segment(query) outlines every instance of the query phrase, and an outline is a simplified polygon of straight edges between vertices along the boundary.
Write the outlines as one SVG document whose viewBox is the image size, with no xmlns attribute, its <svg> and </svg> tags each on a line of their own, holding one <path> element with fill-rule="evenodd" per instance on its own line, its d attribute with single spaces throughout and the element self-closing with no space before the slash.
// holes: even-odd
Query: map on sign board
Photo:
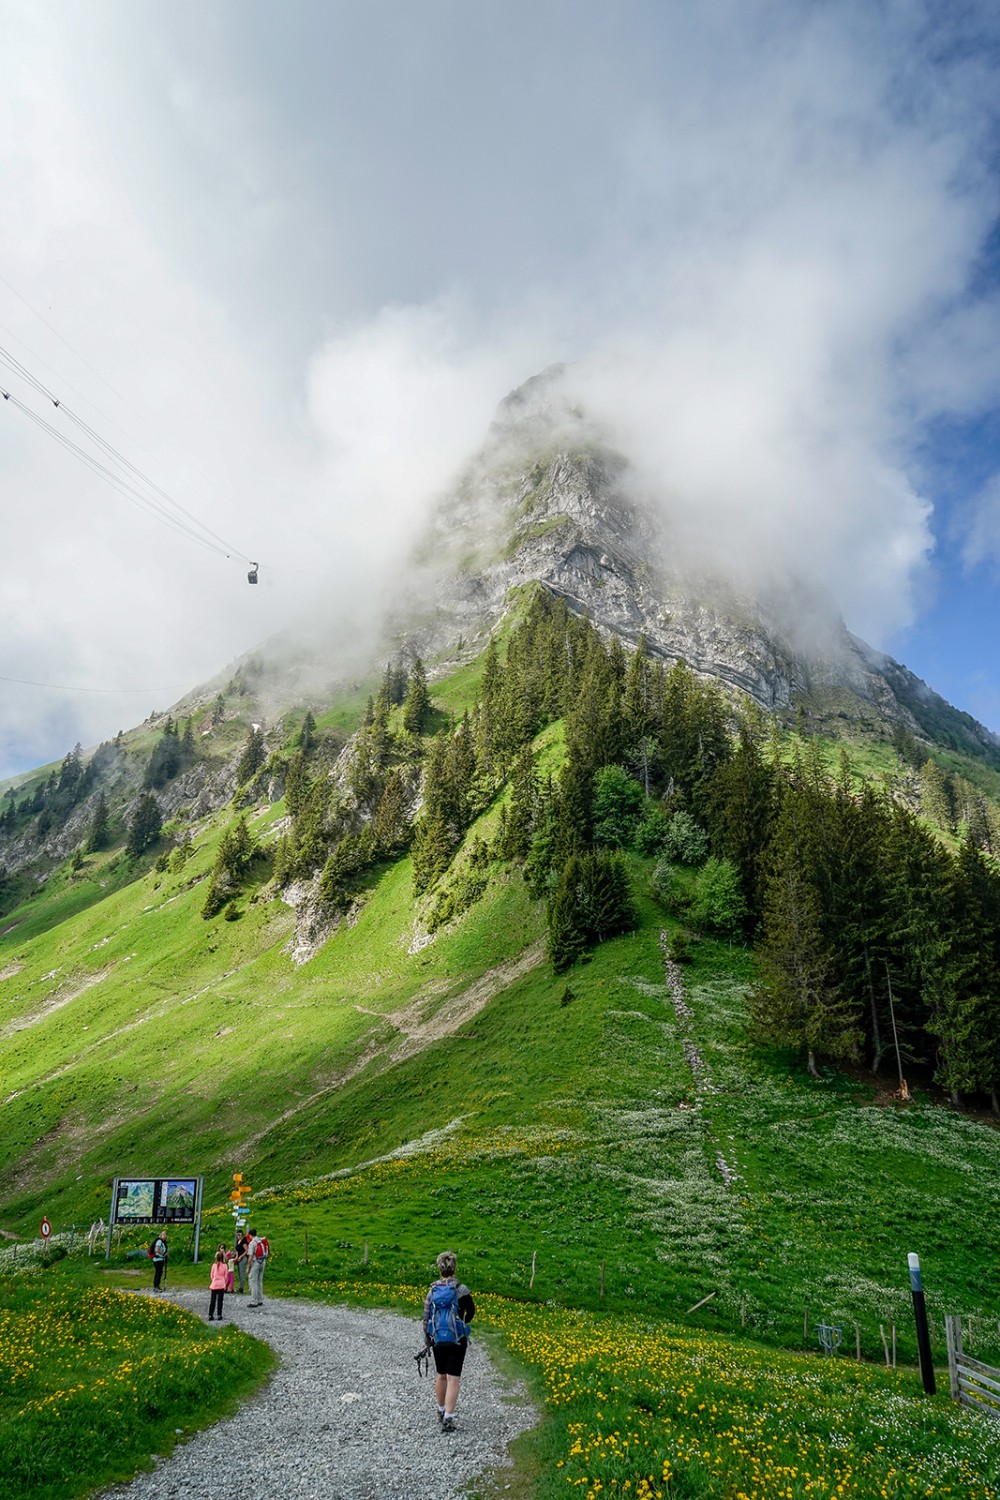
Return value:
<svg viewBox="0 0 1000 1500">
<path fill-rule="evenodd" d="M 157 1179 L 119 1179 L 112 1217 L 116 1223 L 146 1224 L 195 1223 L 198 1192 L 198 1179 L 161 1178 Z"/>
<path fill-rule="evenodd" d="M 157 1184 L 154 1180 L 123 1180 L 119 1182 L 117 1202 L 115 1206 L 115 1218 L 120 1221 L 150 1222 L 153 1218 L 154 1195 Z"/>
</svg>

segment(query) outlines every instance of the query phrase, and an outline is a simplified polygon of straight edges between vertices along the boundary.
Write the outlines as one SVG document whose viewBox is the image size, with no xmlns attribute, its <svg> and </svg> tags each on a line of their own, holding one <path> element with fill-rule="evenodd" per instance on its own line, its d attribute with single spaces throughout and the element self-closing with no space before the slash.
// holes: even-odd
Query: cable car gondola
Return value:
<svg viewBox="0 0 1000 1500">
<path fill-rule="evenodd" d="M 258 564 L 253 561 L 247 575 L 248 583 L 255 586 L 258 582 Z"/>
</svg>

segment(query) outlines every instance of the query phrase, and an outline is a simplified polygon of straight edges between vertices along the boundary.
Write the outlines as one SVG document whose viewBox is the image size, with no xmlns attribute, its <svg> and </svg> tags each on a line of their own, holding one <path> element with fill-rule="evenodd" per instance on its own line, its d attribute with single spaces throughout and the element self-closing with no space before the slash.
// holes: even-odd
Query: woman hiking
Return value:
<svg viewBox="0 0 1000 1500">
<path fill-rule="evenodd" d="M 423 1323 L 426 1340 L 432 1345 L 436 1371 L 435 1396 L 438 1418 L 443 1432 L 453 1432 L 455 1428 L 455 1410 L 459 1394 L 461 1376 L 469 1339 L 468 1327 L 475 1315 L 475 1305 L 469 1288 L 456 1280 L 457 1262 L 454 1252 L 446 1251 L 438 1255 L 436 1263 L 440 1276 L 430 1287 L 424 1300 Z"/>
</svg>

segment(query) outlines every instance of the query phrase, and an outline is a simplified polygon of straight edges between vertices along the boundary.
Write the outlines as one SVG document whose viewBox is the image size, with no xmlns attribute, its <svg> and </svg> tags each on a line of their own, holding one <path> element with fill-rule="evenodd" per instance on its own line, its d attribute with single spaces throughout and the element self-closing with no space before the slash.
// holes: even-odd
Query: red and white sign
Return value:
<svg viewBox="0 0 1000 1500">
<path fill-rule="evenodd" d="M 40 1235 L 44 1240 L 48 1240 L 52 1233 L 52 1227 L 46 1216 L 43 1218 L 40 1225 Z"/>
</svg>

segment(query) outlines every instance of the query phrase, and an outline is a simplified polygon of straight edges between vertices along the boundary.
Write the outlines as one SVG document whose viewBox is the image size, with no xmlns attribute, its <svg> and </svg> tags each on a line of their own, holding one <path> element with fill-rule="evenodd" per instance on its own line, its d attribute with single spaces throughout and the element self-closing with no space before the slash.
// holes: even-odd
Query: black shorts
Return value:
<svg viewBox="0 0 1000 1500">
<path fill-rule="evenodd" d="M 457 1343 L 436 1343 L 433 1347 L 433 1353 L 436 1370 L 439 1375 L 448 1375 L 460 1378 L 468 1345 L 468 1340 L 464 1339 Z"/>
</svg>

